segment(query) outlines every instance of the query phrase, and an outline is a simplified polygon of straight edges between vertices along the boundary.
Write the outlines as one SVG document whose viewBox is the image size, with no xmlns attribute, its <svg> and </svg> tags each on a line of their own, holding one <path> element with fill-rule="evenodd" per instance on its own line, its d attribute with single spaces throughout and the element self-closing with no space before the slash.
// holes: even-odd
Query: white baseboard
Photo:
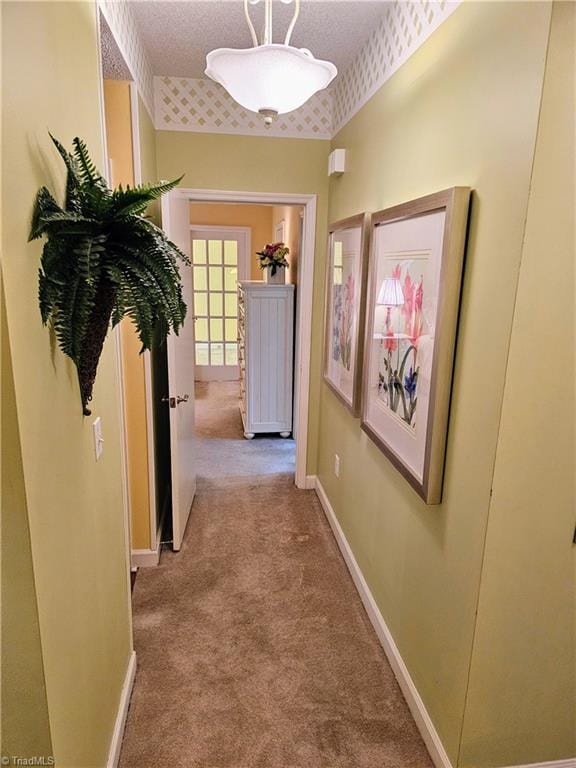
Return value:
<svg viewBox="0 0 576 768">
<path fill-rule="evenodd" d="M 545 762 L 528 764 L 523 765 L 511 766 L 506 768 L 576 768 L 576 756 L 575 758 L 563 759 L 562 760 Z"/>
<path fill-rule="evenodd" d="M 131 554 L 131 565 L 133 568 L 144 567 L 154 567 L 158 565 L 160 560 L 161 544 L 161 534 L 162 526 L 160 525 L 157 532 L 157 536 L 154 549 L 132 549 Z"/>
<path fill-rule="evenodd" d="M 118 764 L 129 705 L 133 687 L 136 671 L 136 652 L 132 651 L 128 664 L 120 697 L 118 709 L 111 741 L 107 763 L 107 768 L 116 768 Z"/>
<path fill-rule="evenodd" d="M 368 615 L 387 657 L 420 732 L 436 768 L 453 768 L 438 734 L 413 681 L 362 573 L 319 479 L 317 477 L 315 486 L 317 495 Z"/>
<path fill-rule="evenodd" d="M 317 477 L 316 475 L 307 475 L 305 479 L 305 489 L 316 489 Z"/>
<path fill-rule="evenodd" d="M 315 487 L 317 495 L 368 615 L 393 670 L 401 689 L 436 768 L 453 768 L 438 734 L 379 609 L 360 569 L 319 478 L 309 475 L 306 479 L 315 480 L 315 484 L 309 487 Z M 512 766 L 507 768 L 576 768 L 576 757 L 563 760 Z"/>
<path fill-rule="evenodd" d="M 154 567 L 159 564 L 160 554 L 159 550 L 145 549 L 138 549 L 136 550 L 132 550 L 131 555 L 131 563 L 133 568 L 148 567 Z"/>
</svg>

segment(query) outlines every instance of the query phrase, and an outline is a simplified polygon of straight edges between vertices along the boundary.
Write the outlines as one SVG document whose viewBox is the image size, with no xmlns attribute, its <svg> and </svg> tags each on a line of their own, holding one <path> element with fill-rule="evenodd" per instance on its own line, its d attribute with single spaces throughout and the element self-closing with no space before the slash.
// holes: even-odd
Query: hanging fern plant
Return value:
<svg viewBox="0 0 576 768">
<path fill-rule="evenodd" d="M 43 324 L 51 322 L 61 350 L 72 359 L 77 369 L 84 415 L 89 415 L 88 403 L 91 399 L 98 363 L 110 324 L 115 325 L 126 315 L 133 320 L 144 351 L 150 348 L 155 330 L 160 327 L 163 339 L 172 329 L 176 334 L 184 321 L 186 309 L 182 296 L 178 259 L 189 264 L 188 258 L 143 214 L 149 204 L 176 186 L 180 181 L 111 190 L 91 160 L 84 142 L 78 138 L 73 139 L 73 150 L 70 154 L 55 137 L 51 137 L 68 170 L 64 208 L 60 207 L 48 189 L 43 186 L 36 195 L 29 240 L 46 236 L 39 273 L 39 302 Z"/>
</svg>

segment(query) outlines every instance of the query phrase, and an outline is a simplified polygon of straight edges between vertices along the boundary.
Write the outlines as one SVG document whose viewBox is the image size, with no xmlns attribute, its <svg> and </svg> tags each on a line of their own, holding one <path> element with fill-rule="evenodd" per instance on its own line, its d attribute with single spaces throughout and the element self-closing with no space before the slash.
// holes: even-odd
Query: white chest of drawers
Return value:
<svg viewBox="0 0 576 768">
<path fill-rule="evenodd" d="M 242 281 L 239 285 L 239 342 L 240 404 L 245 438 L 252 439 L 256 433 L 278 433 L 287 438 L 292 430 L 294 293 L 294 285 L 274 285 L 256 281 Z"/>
</svg>

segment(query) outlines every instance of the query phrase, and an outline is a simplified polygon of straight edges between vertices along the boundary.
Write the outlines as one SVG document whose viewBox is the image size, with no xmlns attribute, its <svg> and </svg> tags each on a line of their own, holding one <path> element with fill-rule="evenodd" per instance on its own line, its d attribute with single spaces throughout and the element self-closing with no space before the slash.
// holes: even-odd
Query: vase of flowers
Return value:
<svg viewBox="0 0 576 768">
<path fill-rule="evenodd" d="M 267 244 L 262 251 L 256 253 L 260 262 L 260 269 L 266 272 L 266 282 L 270 284 L 285 284 L 285 270 L 288 265 L 286 257 L 289 253 L 289 249 L 284 243 L 280 242 L 279 243 Z"/>
</svg>

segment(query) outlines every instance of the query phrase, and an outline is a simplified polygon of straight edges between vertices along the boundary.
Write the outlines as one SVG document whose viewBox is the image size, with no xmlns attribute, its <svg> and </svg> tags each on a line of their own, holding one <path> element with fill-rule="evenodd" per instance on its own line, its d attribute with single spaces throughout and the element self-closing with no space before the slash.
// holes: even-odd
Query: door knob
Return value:
<svg viewBox="0 0 576 768">
<path fill-rule="evenodd" d="M 188 402 L 189 398 L 189 394 L 183 394 L 185 395 L 174 397 L 162 397 L 161 400 L 163 402 L 169 403 L 170 408 L 175 408 L 177 404 L 184 402 Z"/>
</svg>

